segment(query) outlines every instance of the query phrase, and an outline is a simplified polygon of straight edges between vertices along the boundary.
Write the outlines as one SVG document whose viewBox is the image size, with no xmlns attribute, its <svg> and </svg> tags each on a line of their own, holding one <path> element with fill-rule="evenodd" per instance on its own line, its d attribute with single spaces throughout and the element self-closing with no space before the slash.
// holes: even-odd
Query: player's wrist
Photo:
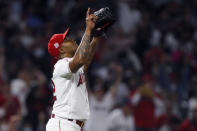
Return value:
<svg viewBox="0 0 197 131">
<path fill-rule="evenodd" d="M 88 28 L 86 28 L 85 33 L 87 35 L 91 35 L 92 29 Z"/>
</svg>

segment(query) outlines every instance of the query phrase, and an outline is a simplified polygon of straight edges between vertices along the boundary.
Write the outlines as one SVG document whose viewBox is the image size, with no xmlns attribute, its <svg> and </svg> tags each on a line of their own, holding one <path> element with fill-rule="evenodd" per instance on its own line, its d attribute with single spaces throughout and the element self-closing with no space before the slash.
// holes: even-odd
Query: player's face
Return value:
<svg viewBox="0 0 197 131">
<path fill-rule="evenodd" d="M 74 56 L 75 53 L 78 47 L 77 43 L 73 40 L 68 40 L 70 41 L 67 41 L 63 43 L 61 48 L 63 49 L 65 53 L 67 53 L 72 56 Z"/>
<path fill-rule="evenodd" d="M 70 47 L 73 53 L 75 53 L 78 47 L 77 43 L 75 42 L 77 41 L 72 41 L 71 43 L 71 47 Z"/>
</svg>

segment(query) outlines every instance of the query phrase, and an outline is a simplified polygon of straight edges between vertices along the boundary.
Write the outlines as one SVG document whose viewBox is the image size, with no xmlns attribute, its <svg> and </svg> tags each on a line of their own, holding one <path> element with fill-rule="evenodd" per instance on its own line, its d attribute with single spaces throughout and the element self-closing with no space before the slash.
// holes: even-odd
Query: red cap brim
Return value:
<svg viewBox="0 0 197 131">
<path fill-rule="evenodd" d="M 67 38 L 65 37 L 69 35 L 70 27 L 68 28 L 67 29 L 63 34 L 63 39 Z"/>
</svg>

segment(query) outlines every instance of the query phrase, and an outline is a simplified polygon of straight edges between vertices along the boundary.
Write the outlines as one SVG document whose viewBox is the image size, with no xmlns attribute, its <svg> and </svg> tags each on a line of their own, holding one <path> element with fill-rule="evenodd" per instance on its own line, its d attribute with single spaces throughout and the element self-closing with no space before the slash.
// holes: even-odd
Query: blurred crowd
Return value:
<svg viewBox="0 0 197 131">
<path fill-rule="evenodd" d="M 70 36 L 78 42 L 79 44 L 85 28 L 85 13 L 88 7 L 95 11 L 103 7 L 107 6 L 111 8 L 117 21 L 110 31 L 106 34 L 106 38 L 102 38 L 98 45 L 93 62 L 89 68 L 87 75 L 87 86 L 89 93 L 89 97 L 91 113 L 90 119 L 85 124 L 84 131 L 192 131 L 197 131 L 197 14 L 197 0 L 0 0 L 0 131 L 44 131 L 46 122 L 50 117 L 53 102 L 52 99 L 52 88 L 50 79 L 52 74 L 53 63 L 48 53 L 47 44 L 51 36 L 55 33 L 63 33 L 67 27 L 71 27 L 71 32 Z"/>
</svg>

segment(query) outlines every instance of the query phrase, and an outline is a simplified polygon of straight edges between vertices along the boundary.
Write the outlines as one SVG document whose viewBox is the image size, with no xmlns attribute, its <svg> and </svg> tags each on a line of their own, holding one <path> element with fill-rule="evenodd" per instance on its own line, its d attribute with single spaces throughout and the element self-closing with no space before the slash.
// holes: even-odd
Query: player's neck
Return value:
<svg viewBox="0 0 197 131">
<path fill-rule="evenodd" d="M 64 53 L 66 54 L 61 54 L 60 59 L 65 58 L 70 58 L 74 57 L 70 54 Z"/>
</svg>

